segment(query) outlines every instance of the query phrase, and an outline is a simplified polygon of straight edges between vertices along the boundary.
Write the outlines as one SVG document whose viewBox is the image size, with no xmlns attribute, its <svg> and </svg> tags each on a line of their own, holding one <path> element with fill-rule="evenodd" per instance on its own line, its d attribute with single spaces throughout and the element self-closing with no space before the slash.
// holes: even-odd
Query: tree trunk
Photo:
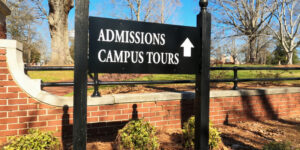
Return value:
<svg viewBox="0 0 300 150">
<path fill-rule="evenodd" d="M 51 59 L 49 63 L 49 64 L 54 65 L 60 65 L 71 64 L 73 63 L 73 59 L 71 57 L 69 50 L 69 45 L 68 24 L 68 17 L 69 11 L 73 8 L 74 4 L 73 0 L 48 0 L 49 8 L 49 12 L 48 21 L 50 30 L 51 40 L 51 50 L 52 48 Z"/>
<path fill-rule="evenodd" d="M 293 51 L 289 51 L 287 57 L 288 55 L 288 63 L 286 64 L 291 65 L 293 64 Z"/>
<path fill-rule="evenodd" d="M 254 64 L 256 62 L 256 58 L 255 43 L 255 38 L 248 37 L 249 39 L 249 52 L 250 56 L 249 63 Z"/>
<path fill-rule="evenodd" d="M 30 64 L 31 62 L 31 49 L 28 49 L 27 52 L 27 64 Z"/>
</svg>

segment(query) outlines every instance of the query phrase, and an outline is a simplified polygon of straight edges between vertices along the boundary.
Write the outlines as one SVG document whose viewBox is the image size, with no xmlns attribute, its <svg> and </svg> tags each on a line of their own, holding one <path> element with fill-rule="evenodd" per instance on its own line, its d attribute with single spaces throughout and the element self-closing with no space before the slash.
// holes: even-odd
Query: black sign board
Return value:
<svg viewBox="0 0 300 150">
<path fill-rule="evenodd" d="M 195 74 L 197 58 L 199 62 L 200 54 L 196 55 L 197 50 L 199 47 L 199 33 L 197 27 L 191 27 L 172 25 L 131 21 L 93 17 L 89 17 L 89 72 L 106 73 L 143 73 L 172 74 Z"/>
</svg>

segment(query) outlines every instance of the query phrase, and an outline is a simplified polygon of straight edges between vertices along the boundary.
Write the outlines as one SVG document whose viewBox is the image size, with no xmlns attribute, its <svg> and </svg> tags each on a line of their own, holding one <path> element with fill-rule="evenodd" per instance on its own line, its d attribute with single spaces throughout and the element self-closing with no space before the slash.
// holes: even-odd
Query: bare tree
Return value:
<svg viewBox="0 0 300 150">
<path fill-rule="evenodd" d="M 59 65 L 72 64 L 73 60 L 70 54 L 69 49 L 69 45 L 68 24 L 68 16 L 70 11 L 74 6 L 74 1 L 72 0 L 48 0 L 49 10 L 48 14 L 44 8 L 43 9 L 42 2 L 44 0 L 32 0 L 40 10 L 41 14 L 47 18 L 48 20 L 49 27 L 51 39 L 51 48 L 52 50 L 51 55 L 51 59 L 49 63 L 53 65 Z"/>
<path fill-rule="evenodd" d="M 235 64 L 237 64 L 238 60 L 237 61 L 239 51 L 238 50 L 237 46 L 236 45 L 236 40 L 233 36 L 233 38 L 231 38 L 232 43 L 231 43 L 229 47 L 228 45 L 227 53 L 232 57 L 234 65 Z"/>
<path fill-rule="evenodd" d="M 225 53 L 226 55 L 226 50 L 227 44 L 226 46 L 227 40 L 226 42 L 227 38 L 218 38 L 218 37 L 219 36 L 224 37 L 225 32 L 224 28 L 218 29 L 220 28 L 216 28 L 216 26 L 212 26 L 212 40 L 213 38 L 211 45 L 210 51 L 211 55 L 211 63 L 213 64 L 217 64 L 222 63 L 222 58 Z M 218 35 L 215 33 L 219 33 L 218 34 Z"/>
<path fill-rule="evenodd" d="M 160 11 L 156 10 L 153 12 L 157 14 L 154 15 L 155 22 L 163 23 L 167 23 L 165 22 L 170 21 L 170 18 L 176 16 L 176 14 L 175 12 L 177 8 L 181 6 L 181 1 L 179 0 L 159 0 L 161 1 L 157 1 L 158 9 L 160 8 Z"/>
<path fill-rule="evenodd" d="M 115 1 L 117 0 L 111 0 L 111 2 L 115 7 L 118 10 L 125 9 L 123 8 L 128 9 L 129 14 L 125 14 L 117 15 L 117 17 L 118 17 L 126 19 L 140 21 L 157 22 L 164 23 L 170 19 L 170 18 L 176 14 L 175 11 L 181 4 L 180 0 L 121 0 Z M 121 12 L 127 12 L 126 10 L 124 11 L 118 11 Z"/>
<path fill-rule="evenodd" d="M 29 0 L 8 0 L 7 3 L 8 6 L 11 10 L 11 15 L 7 17 L 7 26 L 8 38 L 14 39 L 19 41 L 23 43 L 23 50 L 24 48 L 23 57 L 25 62 L 28 63 L 36 62 L 39 60 L 41 52 L 45 50 L 40 46 L 44 44 L 43 40 L 36 31 L 35 26 L 39 25 L 40 21 L 38 13 L 38 10 L 32 6 Z"/>
<path fill-rule="evenodd" d="M 239 34 L 235 36 L 246 36 L 248 40 L 249 46 L 248 48 L 249 52 L 248 51 L 249 56 L 247 58 L 247 62 L 254 63 L 256 62 L 255 39 L 262 34 L 267 27 L 267 25 L 271 22 L 273 14 L 275 10 L 276 6 L 271 0 L 216 0 L 216 3 L 223 8 L 219 10 L 221 16 L 218 20 L 219 22 L 230 26 L 234 28 Z M 269 7 L 267 6 L 272 5 Z"/>
<path fill-rule="evenodd" d="M 144 21 L 152 21 L 151 16 L 152 18 L 153 13 L 152 12 L 153 8 L 156 8 L 156 4 L 155 2 L 156 0 L 117 0 L 111 0 L 111 2 L 115 7 L 116 8 L 115 10 L 122 10 L 120 11 L 117 12 L 125 12 L 121 9 L 128 8 L 130 13 L 126 14 L 120 14 L 124 16 L 117 15 L 118 17 L 127 19 L 131 20 Z"/>
<path fill-rule="evenodd" d="M 276 4 L 279 6 L 278 9 L 275 14 L 275 18 L 276 18 L 278 22 L 278 26 L 268 27 L 273 31 L 274 35 L 274 36 L 279 42 L 280 43 L 287 54 L 288 58 L 288 64 L 293 64 L 293 52 L 300 44 L 300 39 L 299 41 L 300 36 L 299 32 L 300 20 L 300 13 L 299 9 L 300 1 L 298 0 L 275 0 Z"/>
<path fill-rule="evenodd" d="M 267 60 L 267 55 L 271 53 L 267 50 L 269 50 L 272 42 L 272 38 L 271 40 L 268 36 L 260 36 L 256 38 L 255 47 L 257 62 L 259 64 L 266 64 Z"/>
</svg>

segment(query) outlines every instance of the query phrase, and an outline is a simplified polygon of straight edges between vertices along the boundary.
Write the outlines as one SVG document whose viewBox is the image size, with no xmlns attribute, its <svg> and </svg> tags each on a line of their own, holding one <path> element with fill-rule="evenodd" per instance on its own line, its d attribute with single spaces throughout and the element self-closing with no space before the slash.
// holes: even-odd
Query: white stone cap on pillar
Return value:
<svg viewBox="0 0 300 150">
<path fill-rule="evenodd" d="M 0 48 L 6 49 L 6 55 L 8 68 L 14 80 L 25 92 L 34 97 L 38 95 L 41 91 L 41 80 L 39 79 L 32 79 L 25 74 L 24 72 L 23 53 L 22 51 L 23 47 L 22 43 L 19 42 L 15 40 L 11 40 L 1 39 L 0 42 Z"/>
</svg>

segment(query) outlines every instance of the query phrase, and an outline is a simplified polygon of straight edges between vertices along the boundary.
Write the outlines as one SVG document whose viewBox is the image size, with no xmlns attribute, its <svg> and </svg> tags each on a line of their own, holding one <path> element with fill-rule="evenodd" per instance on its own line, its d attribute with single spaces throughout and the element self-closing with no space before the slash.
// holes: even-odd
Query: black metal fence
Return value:
<svg viewBox="0 0 300 150">
<path fill-rule="evenodd" d="M 300 67 L 290 67 L 286 68 L 280 67 L 210 67 L 210 70 L 232 70 L 234 74 L 233 78 L 229 79 L 211 79 L 210 82 L 233 82 L 234 86 L 233 87 L 234 91 L 238 89 L 238 83 L 241 82 L 263 81 L 281 81 L 296 80 L 300 80 L 300 77 L 286 78 L 247 78 L 239 79 L 238 76 L 238 71 L 243 70 L 282 70 L 286 71 L 291 70 L 300 70 Z M 173 80 L 141 81 L 102 81 L 98 80 L 98 74 L 89 74 L 89 75 L 93 80 L 93 82 L 88 82 L 89 87 L 90 86 L 94 86 L 94 92 L 92 96 L 96 97 L 101 95 L 98 91 L 98 86 L 101 85 L 123 85 L 144 84 L 170 84 L 191 83 L 195 83 L 195 80 Z M 59 70 L 63 71 L 74 70 L 74 66 L 25 66 L 25 73 L 27 74 L 28 71 L 59 71 Z M 74 86 L 74 82 L 42 82 L 41 85 L 43 89 L 43 87 L 64 86 Z"/>
</svg>

